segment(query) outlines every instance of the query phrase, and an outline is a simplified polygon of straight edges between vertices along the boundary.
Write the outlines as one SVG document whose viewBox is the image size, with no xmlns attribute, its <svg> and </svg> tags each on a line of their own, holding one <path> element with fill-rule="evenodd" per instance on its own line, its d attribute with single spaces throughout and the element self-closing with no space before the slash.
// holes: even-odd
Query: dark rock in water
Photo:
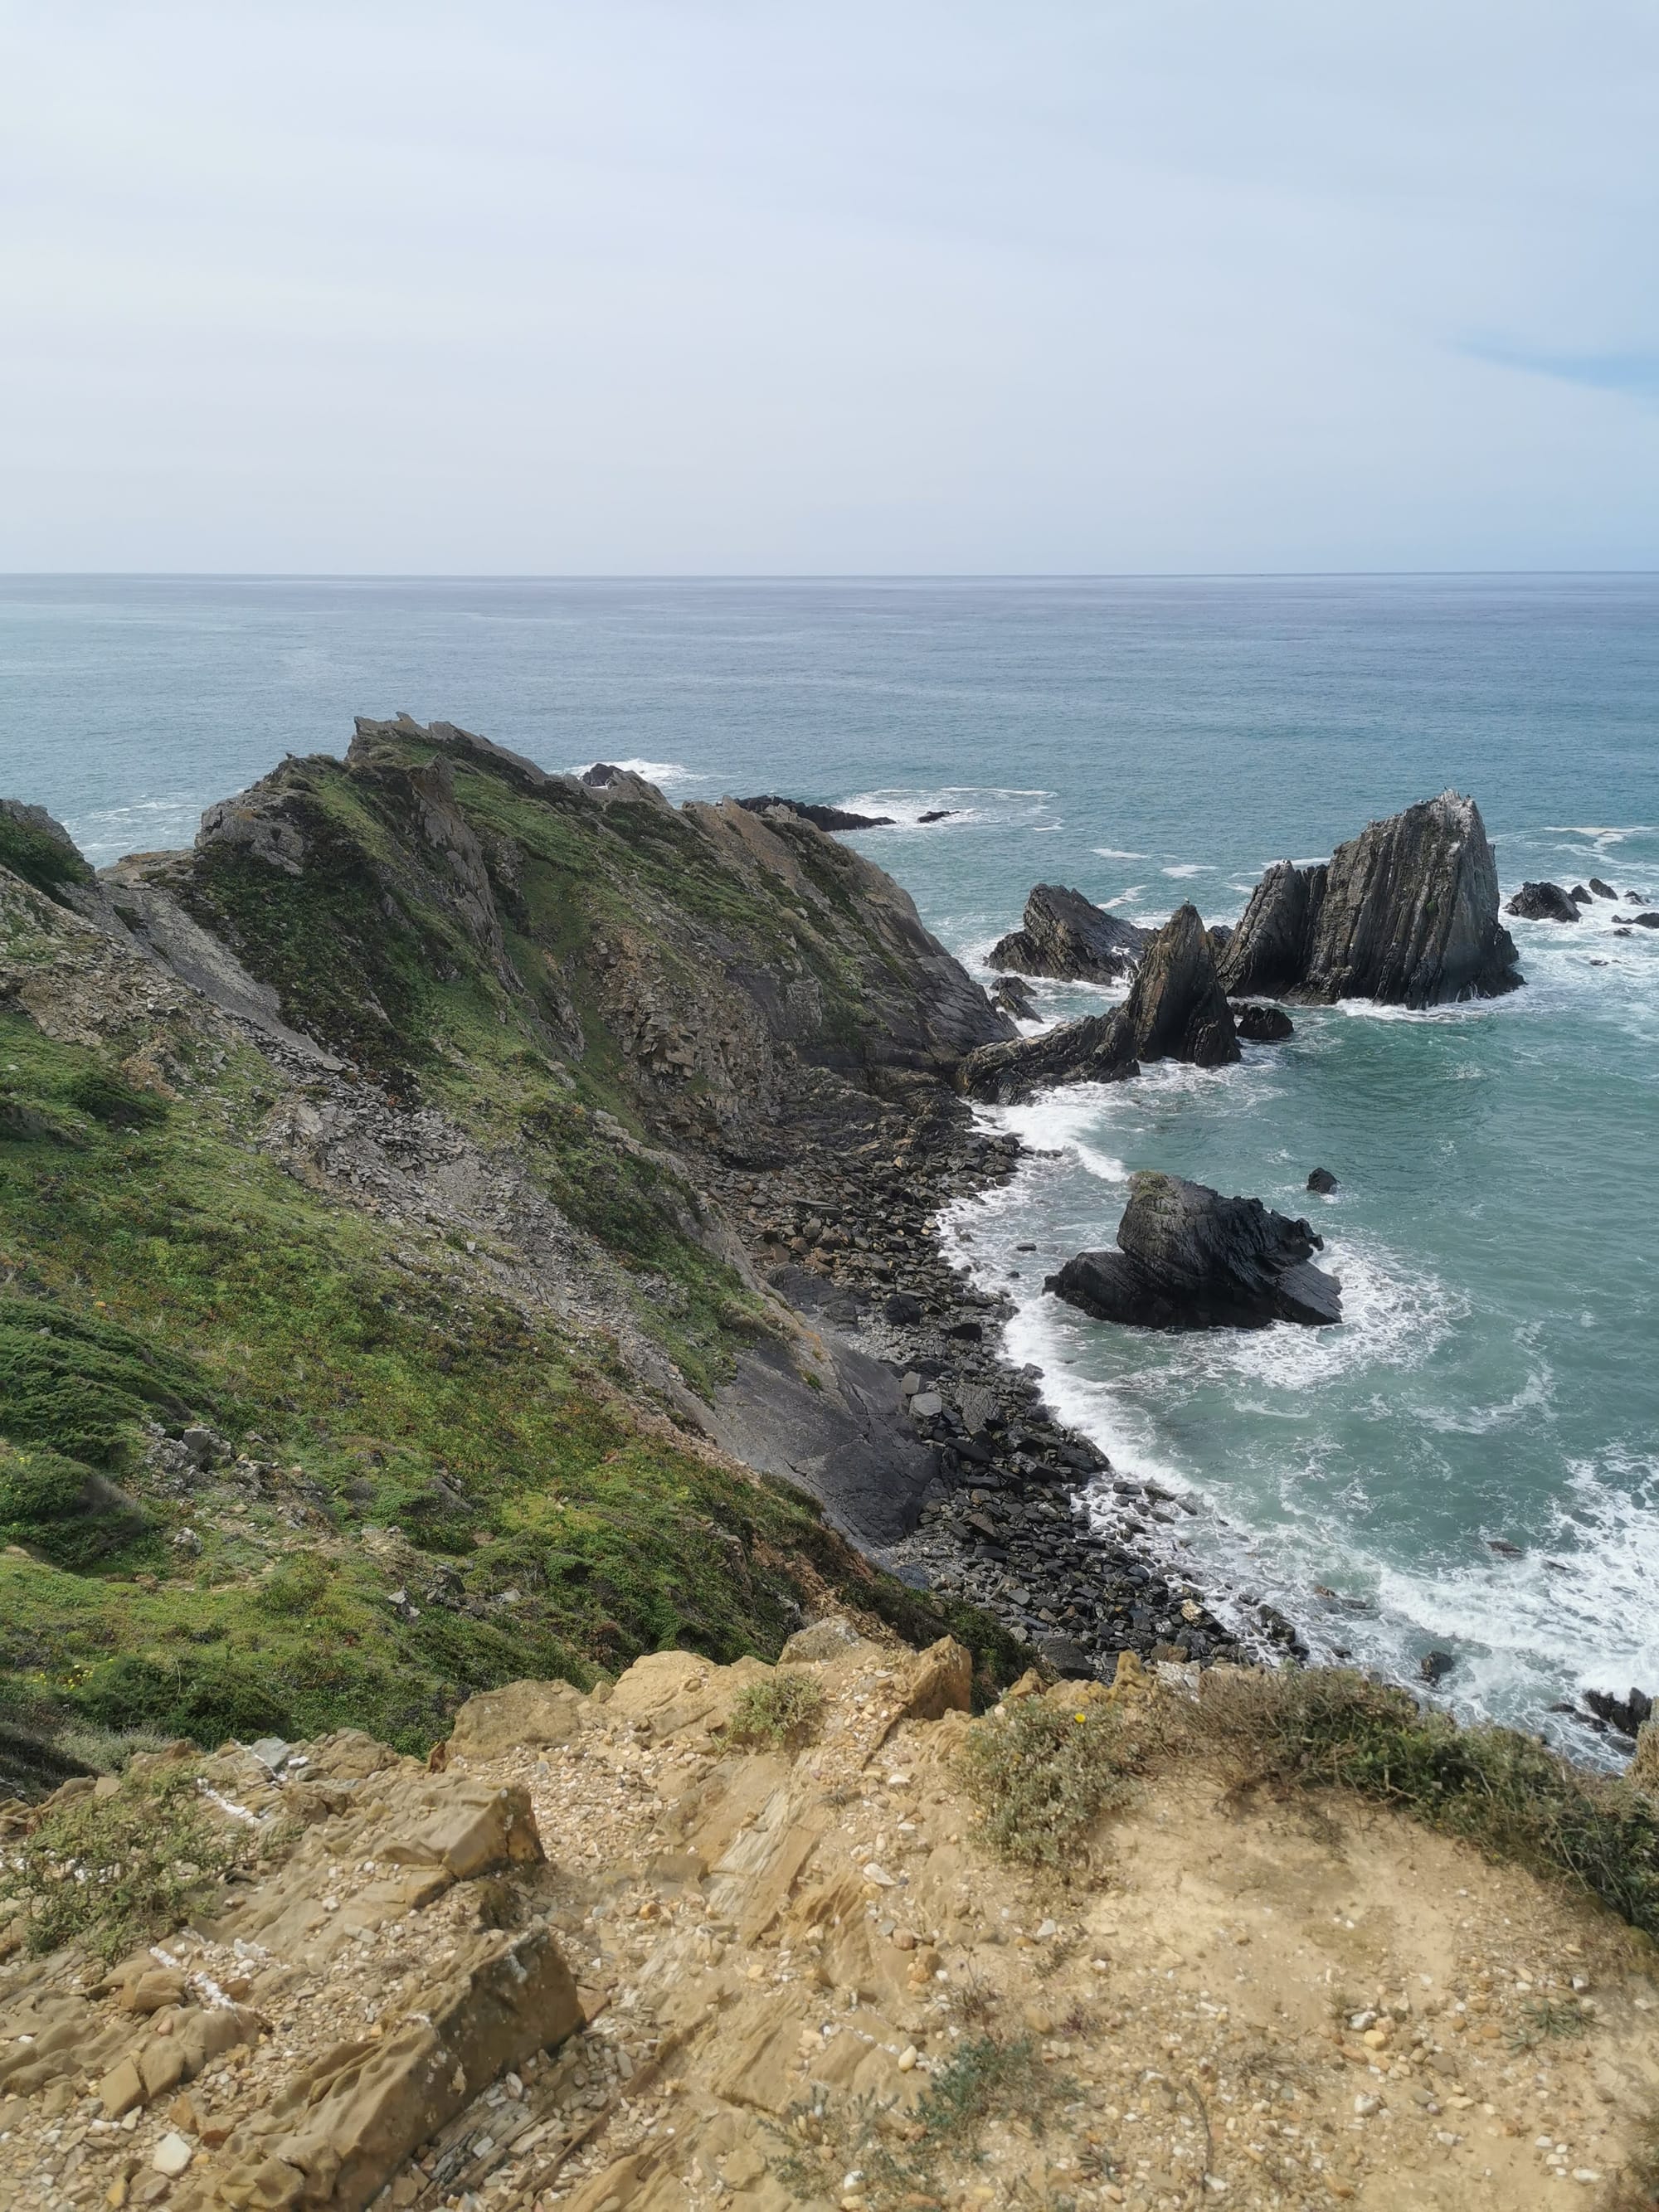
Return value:
<svg viewBox="0 0 1659 2212">
<path fill-rule="evenodd" d="M 1047 1032 L 1042 1036 L 980 1048 L 965 1056 L 959 1071 L 959 1085 L 971 1096 L 1009 1103 L 1047 1085 L 1089 1080 L 1114 1081 L 1138 1073 L 1140 1062 L 1174 1057 L 1206 1066 L 1231 1063 L 1241 1057 L 1232 1015 L 1218 983 L 1212 948 L 1197 910 L 1188 902 L 1149 940 L 1124 1006 Z"/>
<path fill-rule="evenodd" d="M 1603 880 L 1593 876 L 1589 880 L 1589 890 L 1597 896 L 1607 899 L 1615 899 L 1617 895 L 1613 887 Z"/>
<path fill-rule="evenodd" d="M 1285 860 L 1270 865 L 1256 887 L 1220 961 L 1219 970 L 1223 984 L 1232 994 L 1268 994 L 1298 988 L 1307 976 L 1310 962 L 1314 927 L 1324 894 L 1328 868 L 1324 863 L 1301 868 Z"/>
<path fill-rule="evenodd" d="M 1041 1637 L 1036 1644 L 1037 1654 L 1043 1665 L 1065 1680 L 1091 1678 L 1097 1673 L 1084 1646 L 1073 1637 L 1061 1633 Z"/>
<path fill-rule="evenodd" d="M 1640 906 L 1645 906 L 1649 902 L 1647 894 L 1632 890 L 1627 890 L 1624 895 L 1625 901 Z"/>
<path fill-rule="evenodd" d="M 1294 1024 L 1281 1007 L 1260 1002 L 1229 1000 L 1238 1036 L 1243 1042 L 1278 1042 L 1289 1040 L 1294 1034 Z"/>
<path fill-rule="evenodd" d="M 1328 1169 L 1317 1167 L 1308 1176 L 1306 1187 L 1309 1191 L 1323 1195 L 1332 1194 L 1339 1187 L 1337 1178 Z"/>
<path fill-rule="evenodd" d="M 1454 1669 L 1455 1663 L 1455 1655 L 1441 1650 L 1433 1650 L 1423 1656 L 1419 1668 L 1420 1678 L 1431 1686 L 1437 1686 Z"/>
<path fill-rule="evenodd" d="M 1524 1556 L 1523 1548 L 1507 1539 L 1499 1538 L 1487 1540 L 1487 1548 L 1494 1553 L 1501 1557 L 1519 1558 Z"/>
<path fill-rule="evenodd" d="M 1588 905 L 1590 902 L 1590 894 L 1585 887 L 1575 884 L 1569 891 L 1568 896 L 1576 905 Z"/>
<path fill-rule="evenodd" d="M 1130 1199 L 1116 1232 L 1118 1250 L 1080 1253 L 1046 1281 L 1044 1288 L 1100 1319 L 1151 1328 L 1258 1327 L 1279 1319 L 1320 1327 L 1341 1321 L 1339 1280 L 1310 1263 L 1323 1243 L 1305 1220 L 1285 1218 L 1254 1199 L 1224 1197 L 1213 1189 L 1155 1171 L 1141 1171 L 1130 1178 Z"/>
<path fill-rule="evenodd" d="M 1653 1712 L 1653 1698 L 1633 1686 L 1625 1699 L 1614 1693 L 1590 1689 L 1583 1693 L 1583 1704 L 1599 1719 L 1628 1736 L 1635 1737 Z"/>
<path fill-rule="evenodd" d="M 1142 1062 L 1173 1058 L 1206 1066 L 1233 1063 L 1241 1058 L 1233 1017 L 1218 981 L 1212 948 L 1195 907 L 1185 902 L 1148 943 L 1123 1012 L 1132 1051 Z"/>
<path fill-rule="evenodd" d="M 1504 911 L 1522 919 L 1553 921 L 1559 922 L 1575 922 L 1580 918 L 1571 896 L 1559 885 L 1548 881 L 1528 881 L 1506 905 Z"/>
<path fill-rule="evenodd" d="M 948 818 L 953 818 L 954 810 L 938 809 L 927 811 L 919 815 L 917 818 L 919 824 L 928 824 Z"/>
<path fill-rule="evenodd" d="M 998 1009 L 1017 1020 L 1030 1020 L 1039 1018 L 1039 1010 L 1034 997 L 1027 986 L 1017 975 L 1007 975 L 990 992 L 991 1001 Z"/>
<path fill-rule="evenodd" d="M 1152 933 L 1110 915 L 1076 891 L 1057 884 L 1037 884 L 1028 896 L 1021 928 L 1000 939 L 987 957 L 991 968 L 1055 980 L 1107 982 L 1120 980 L 1133 970 Z"/>
<path fill-rule="evenodd" d="M 893 825 L 893 817 L 866 816 L 829 805 L 769 794 L 740 799 L 736 803 L 744 810 L 763 815 L 775 808 L 786 808 L 827 832 L 848 832 Z"/>
<path fill-rule="evenodd" d="M 1631 921 L 1637 926 L 1650 928 L 1659 928 L 1659 912 L 1648 911 L 1638 913 L 1630 917 Z"/>
<path fill-rule="evenodd" d="M 1450 791 L 1376 823 L 1336 849 L 1329 863 L 1304 867 L 1275 862 L 1257 887 L 1221 963 L 1222 981 L 1234 994 L 1285 996 L 1319 1004 L 1357 996 L 1417 1007 L 1501 994 L 1521 983 L 1514 944 L 1499 921 L 1495 862 L 1477 806 L 1467 798 Z"/>
</svg>

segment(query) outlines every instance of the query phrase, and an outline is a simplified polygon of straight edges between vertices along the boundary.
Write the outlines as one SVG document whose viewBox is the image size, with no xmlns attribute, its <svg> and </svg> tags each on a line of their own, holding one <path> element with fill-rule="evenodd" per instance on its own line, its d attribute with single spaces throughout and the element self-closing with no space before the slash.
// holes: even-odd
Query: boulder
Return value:
<svg viewBox="0 0 1659 2212">
<path fill-rule="evenodd" d="M 1229 1001 L 1237 1036 L 1242 1042 L 1275 1043 L 1286 1041 L 1294 1036 L 1294 1024 L 1281 1006 L 1256 1001 Z"/>
<path fill-rule="evenodd" d="M 1522 919 L 1576 922 L 1580 917 L 1571 896 L 1555 883 L 1528 881 L 1507 903 L 1504 911 Z"/>
<path fill-rule="evenodd" d="M 1268 994 L 1320 1004 L 1356 996 L 1415 1007 L 1501 994 L 1521 983 L 1514 944 L 1498 918 L 1496 865 L 1478 808 L 1471 799 L 1449 791 L 1368 826 L 1358 836 L 1338 847 L 1329 863 L 1304 867 L 1279 861 L 1267 871 L 1222 958 L 1222 980 L 1230 991 L 1248 995 Z"/>
<path fill-rule="evenodd" d="M 1571 888 L 1568 896 L 1576 905 L 1588 905 L 1590 902 L 1590 894 L 1583 885 L 1576 884 Z"/>
<path fill-rule="evenodd" d="M 1317 1194 L 1327 1195 L 1333 1194 L 1339 1187 L 1337 1179 L 1327 1168 L 1316 1167 L 1308 1176 L 1306 1185 L 1308 1190 Z"/>
<path fill-rule="evenodd" d="M 1001 939 L 987 957 L 991 968 L 1056 980 L 1108 982 L 1120 980 L 1133 971 L 1152 933 L 1109 914 L 1077 891 L 1057 884 L 1037 884 L 1028 896 L 1021 928 Z"/>
<path fill-rule="evenodd" d="M 1129 1325 L 1170 1328 L 1264 1326 L 1276 1319 L 1322 1327 L 1341 1320 L 1340 1282 L 1310 1262 L 1323 1243 L 1305 1220 L 1285 1218 L 1254 1199 L 1223 1196 L 1213 1189 L 1156 1171 L 1141 1171 L 1130 1178 L 1130 1200 L 1117 1230 L 1117 1250 L 1080 1253 L 1046 1281 L 1044 1288 L 1096 1317 Z"/>
<path fill-rule="evenodd" d="M 1016 975 L 1009 975 L 1004 976 L 989 994 L 993 1006 L 1015 1020 L 1033 1020 L 1040 1018 L 1038 1006 L 1027 985 Z"/>
<path fill-rule="evenodd" d="M 489 1759 L 520 1747 L 544 1747 L 574 1741 L 580 1723 L 581 1695 L 567 1683 L 525 1679 L 473 1696 L 464 1703 L 455 1716 L 449 1742 L 451 1751 L 470 1759 Z"/>
<path fill-rule="evenodd" d="M 735 804 L 749 811 L 763 815 L 774 809 L 781 808 L 796 814 L 825 832 L 849 832 L 893 825 L 893 817 L 867 816 L 829 805 L 769 794 L 740 799 Z"/>
<path fill-rule="evenodd" d="M 859 1647 L 863 1641 L 854 1626 L 842 1616 L 830 1615 L 791 1635 L 782 1648 L 778 1662 L 779 1666 L 823 1663 L 841 1658 Z"/>
<path fill-rule="evenodd" d="M 1634 925 L 1650 928 L 1659 928 L 1659 912 L 1645 911 L 1632 915 L 1629 919 Z"/>
<path fill-rule="evenodd" d="M 1618 896 L 1613 887 L 1604 880 L 1593 876 L 1589 880 L 1589 889 L 1596 896 L 1611 900 Z"/>
<path fill-rule="evenodd" d="M 978 1047 L 964 1057 L 957 1072 L 958 1086 L 970 1097 L 1008 1104 L 1051 1085 L 1085 1081 L 1115 1082 L 1139 1073 L 1139 1063 L 1128 1043 L 1122 1007 L 1059 1026 L 1037 1036 Z"/>
</svg>

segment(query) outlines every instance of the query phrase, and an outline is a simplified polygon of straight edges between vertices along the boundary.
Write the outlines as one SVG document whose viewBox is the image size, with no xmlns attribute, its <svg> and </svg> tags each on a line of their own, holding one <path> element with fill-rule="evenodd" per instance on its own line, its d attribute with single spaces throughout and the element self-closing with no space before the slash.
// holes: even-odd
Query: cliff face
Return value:
<svg viewBox="0 0 1659 2212">
<path fill-rule="evenodd" d="M 1329 864 L 1304 868 L 1279 862 L 1265 874 L 1221 960 L 1222 981 L 1228 991 L 1279 994 L 1316 1003 L 1359 996 L 1413 1007 L 1501 994 L 1520 984 L 1515 945 L 1498 918 L 1496 865 L 1477 805 L 1465 796 L 1449 791 L 1368 826 L 1358 836 L 1337 848 Z"/>
</svg>

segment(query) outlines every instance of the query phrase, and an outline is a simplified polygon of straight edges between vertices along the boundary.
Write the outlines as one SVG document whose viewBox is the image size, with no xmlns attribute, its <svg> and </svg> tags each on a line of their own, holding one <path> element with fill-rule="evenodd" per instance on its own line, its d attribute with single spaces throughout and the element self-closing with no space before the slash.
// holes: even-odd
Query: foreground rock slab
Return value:
<svg viewBox="0 0 1659 2212">
<path fill-rule="evenodd" d="M 1084 1840 L 1061 1879 L 1011 1868 L 981 1845 L 958 1762 L 970 1726 L 963 1653 L 907 1651 L 866 1622 L 838 1620 L 784 1671 L 817 1691 L 817 1717 L 799 1741 L 738 1741 L 739 1702 L 781 1677 L 754 1659 L 727 1668 L 679 1650 L 638 1662 L 605 1699 L 581 1698 L 575 1737 L 466 1759 L 452 1744 L 441 1777 L 357 1737 L 307 1747 L 313 1783 L 262 1782 L 244 1753 L 211 1762 L 220 1792 L 256 1818 L 295 1817 L 283 1790 L 317 1791 L 289 1867 L 246 1894 L 241 1948 L 216 1921 L 175 1934 L 112 1976 L 74 1954 L 0 1963 L 0 2200 L 16 2212 L 75 2207 L 390 2207 L 390 2212 L 787 2212 L 790 2207 L 1159 2206 L 1216 2200 L 1253 2212 L 1293 2205 L 1540 2212 L 1612 2178 L 1638 2134 L 1659 2066 L 1650 1956 L 1602 1911 L 1456 1841 L 1340 1796 L 1321 1797 L 1315 1819 L 1265 1794 L 1230 1790 L 1225 1762 L 1190 1756 L 1152 1767 Z M 228 2011 L 213 1990 L 245 1978 L 246 2042 L 227 2041 L 194 2078 L 138 2107 L 131 2128 L 100 2113 L 85 2081 L 93 2037 L 158 2038 L 166 2009 L 139 2014 L 167 1975 L 175 2015 Z M 386 1885 L 434 1873 L 377 1856 L 410 1825 L 453 1803 L 507 1807 L 495 1870 L 388 1912 Z M 943 2135 L 925 2187 L 858 2167 L 850 2150 L 863 2113 L 891 2108 L 878 2142 L 915 2150 L 922 2118 L 968 2087 L 981 2091 L 973 2129 Z M 1185 1709 L 1191 1685 L 1125 1663 L 1113 1686 L 1024 1680 L 1003 1703 L 1046 1699 L 1057 1715 Z M 383 2095 L 384 2084 L 430 2036 L 446 2055 L 434 2105 Z M 556 1942 L 580 1984 L 579 2011 L 537 1963 Z M 526 1977 L 509 1988 L 466 1962 L 515 1953 Z M 409 2112 L 449 2114 L 405 2148 Z M 510 1856 L 531 1821 L 546 1862 Z M 508 2057 L 544 2021 L 553 2046 Z M 1010 2072 L 973 2069 L 988 2049 Z"/>
<path fill-rule="evenodd" d="M 1306 866 L 1279 861 L 1265 872 L 1221 958 L 1221 978 L 1229 992 L 1245 996 L 1286 996 L 1316 1003 L 1358 997 L 1416 1007 L 1503 994 L 1521 983 L 1513 941 L 1499 921 L 1496 862 L 1477 806 L 1471 798 L 1449 791 L 1368 826 L 1358 836 L 1338 847 L 1329 862 Z"/>
<path fill-rule="evenodd" d="M 1131 1195 L 1117 1231 L 1118 1249 L 1081 1253 L 1046 1280 L 1045 1288 L 1097 1318 L 1129 1325 L 1163 1328 L 1264 1326 L 1276 1319 L 1324 1327 L 1341 1321 L 1339 1279 L 1310 1264 L 1322 1242 L 1305 1220 L 1288 1218 L 1250 1198 L 1231 1197 L 1173 1176 L 1145 1170 L 1131 1177 Z"/>
</svg>

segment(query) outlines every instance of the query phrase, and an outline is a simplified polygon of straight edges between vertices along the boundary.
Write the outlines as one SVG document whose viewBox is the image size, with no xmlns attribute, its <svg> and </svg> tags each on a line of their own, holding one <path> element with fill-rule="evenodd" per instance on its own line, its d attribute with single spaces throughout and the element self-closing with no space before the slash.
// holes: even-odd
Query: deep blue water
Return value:
<svg viewBox="0 0 1659 2212">
<path fill-rule="evenodd" d="M 1659 577 L 785 583 L 118 580 L 0 580 L 0 790 L 48 804 L 95 859 L 188 839 L 200 809 L 293 751 L 343 750 L 354 712 L 451 718 L 559 768 L 608 757 L 646 767 L 677 799 L 764 789 L 871 804 L 901 823 L 856 841 L 910 888 L 932 927 L 970 960 L 1014 921 L 1033 881 L 1059 878 L 1146 921 L 1190 895 L 1210 921 L 1232 919 L 1267 860 L 1322 856 L 1368 819 L 1453 784 L 1480 800 L 1506 890 L 1530 874 L 1659 893 Z M 1070 1091 L 1004 1116 L 1044 1150 L 1011 1190 L 957 1218 L 962 1255 L 1019 1297 L 1013 1345 L 1119 1458 L 1197 1491 L 1213 1509 L 1186 1526 L 1194 1551 L 1234 1590 L 1285 1601 L 1322 1642 L 1407 1672 L 1432 1644 L 1459 1655 L 1446 1692 L 1465 1707 L 1528 1717 L 1583 1682 L 1659 1688 L 1659 932 L 1617 936 L 1607 907 L 1576 927 L 1514 924 L 1529 986 L 1503 1003 L 1411 1018 L 1358 1007 L 1298 1013 L 1297 1039 L 1216 1074 L 1166 1066 L 1109 1092 Z M 1091 1325 L 1037 1294 L 1042 1272 L 1075 1248 L 1110 1240 L 1130 1170 L 1155 1164 L 1317 1216 L 1352 1317 L 1339 1330 L 1163 1340 Z M 1334 1200 L 1309 1201 L 1301 1186 L 1316 1162 L 1341 1180 Z M 1085 991 L 1050 991 L 1053 1012 L 1099 1002 Z"/>
</svg>

